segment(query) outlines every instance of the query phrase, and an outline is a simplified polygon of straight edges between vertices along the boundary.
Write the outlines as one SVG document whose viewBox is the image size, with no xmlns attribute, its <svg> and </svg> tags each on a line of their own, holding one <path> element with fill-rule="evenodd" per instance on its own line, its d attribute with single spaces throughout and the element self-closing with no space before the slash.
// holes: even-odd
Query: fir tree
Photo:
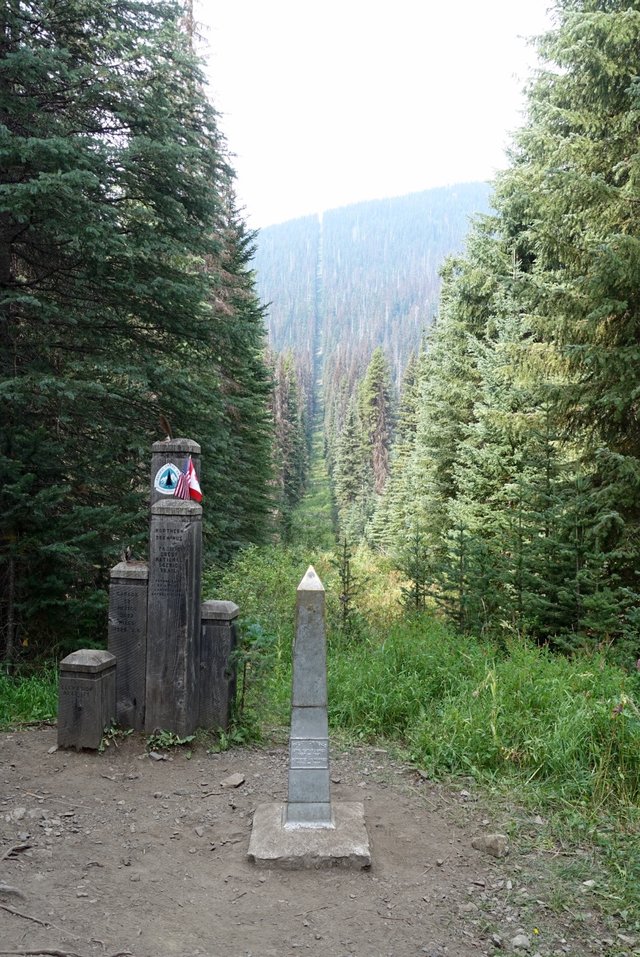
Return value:
<svg viewBox="0 0 640 957">
<path fill-rule="evenodd" d="M 639 557 L 640 441 L 636 403 L 640 312 L 637 202 L 634 171 L 638 162 L 637 121 L 640 111 L 637 76 L 637 47 L 640 37 L 638 5 L 606 0 L 560 0 L 556 12 L 557 27 L 539 45 L 544 66 L 529 93 L 529 121 L 517 138 L 512 167 L 499 184 L 497 200 L 502 220 L 513 235 L 516 253 L 531 273 L 538 290 L 536 333 L 554 348 L 565 369 L 565 380 L 555 397 L 574 447 L 579 451 L 583 475 L 590 486 L 584 542 L 608 584 L 592 585 L 600 596 L 610 589 L 618 608 L 617 623 L 608 603 L 599 628 L 594 617 L 589 629 L 602 637 L 632 629 L 637 603 L 636 571 Z"/>
<path fill-rule="evenodd" d="M 273 425 L 269 410 L 272 383 L 265 361 L 265 309 L 256 297 L 252 260 L 255 250 L 255 234 L 249 231 L 236 209 L 232 185 L 229 181 L 221 194 L 222 208 L 216 222 L 216 235 L 219 245 L 219 263 L 210 262 L 211 275 L 218 279 L 214 297 L 209 294 L 214 313 L 225 312 L 231 321 L 217 323 L 217 334 L 213 342 L 216 350 L 216 369 L 222 406 L 213 444 L 209 444 L 208 451 L 216 463 L 217 475 L 208 492 L 209 509 L 219 514 L 216 540 L 209 536 L 207 553 L 210 558 L 219 562 L 228 559 L 239 546 L 264 540 L 271 530 L 272 496 L 270 490 L 273 473 Z M 298 482 L 305 481 L 303 473 Z M 304 471 L 304 460 L 299 467 Z"/>
<path fill-rule="evenodd" d="M 418 416 L 421 365 L 424 353 L 418 357 L 412 353 L 407 364 L 402 380 L 394 442 L 391 449 L 389 467 L 389 478 L 382 493 L 376 500 L 374 514 L 368 530 L 368 538 L 377 548 L 392 549 L 396 541 L 402 541 L 408 528 L 415 532 L 414 511 L 410 490 L 406 486 L 407 468 L 414 450 Z"/>
<path fill-rule="evenodd" d="M 392 433 L 391 384 L 389 367 L 382 348 L 378 346 L 373 353 L 358 391 L 358 402 L 361 422 L 368 443 L 374 491 L 378 496 L 382 493 L 389 474 L 389 455 Z"/>
<path fill-rule="evenodd" d="M 274 379 L 272 399 L 272 407 L 275 429 L 275 443 L 274 448 L 276 475 L 279 487 L 279 510 L 284 536 L 288 536 L 291 512 L 302 496 L 305 486 L 308 463 L 307 430 L 305 424 L 305 403 L 292 352 L 288 350 L 274 359 Z"/>
<path fill-rule="evenodd" d="M 373 479 L 369 459 L 369 450 L 355 397 L 349 407 L 348 413 L 338 440 L 333 479 L 333 485 L 341 530 L 351 540 L 361 540 L 372 511 Z"/>
<path fill-rule="evenodd" d="M 448 261 L 443 271 L 443 286 L 440 315 L 427 340 L 425 353 L 419 371 L 416 428 L 411 454 L 403 469 L 403 477 L 396 495 L 395 522 L 399 530 L 398 548 L 410 539 L 417 524 L 423 529 L 432 565 L 432 575 L 436 577 L 439 564 L 446 560 L 448 538 L 452 528 L 449 505 L 457 493 L 456 468 L 465 431 L 473 415 L 473 408 L 478 382 L 476 340 L 484 335 L 491 312 L 493 287 L 477 291 L 473 285 L 476 274 L 473 267 L 460 259 Z M 477 239 L 478 248 L 483 249 L 482 241 Z"/>
<path fill-rule="evenodd" d="M 107 573 L 125 542 L 144 549 L 149 444 L 158 437 L 160 412 L 171 420 L 175 433 L 195 437 L 203 446 L 205 495 L 221 507 L 205 509 L 207 540 L 222 555 L 264 526 L 266 514 L 266 382 L 259 357 L 260 313 L 247 266 L 249 247 L 229 198 L 230 172 L 215 113 L 203 94 L 203 78 L 180 26 L 181 8 L 173 3 L 126 0 L 23 0 L 4 5 L 0 27 L 0 384 L 3 412 L 0 446 L 0 576 L 3 584 L 0 611 L 5 658 L 25 644 L 95 640 L 104 634 Z M 246 512 L 240 502 L 251 482 L 254 496 Z M 236 481 L 233 470 L 250 463 L 252 469 Z M 258 438 L 249 439 L 248 428 L 256 416 Z"/>
</svg>

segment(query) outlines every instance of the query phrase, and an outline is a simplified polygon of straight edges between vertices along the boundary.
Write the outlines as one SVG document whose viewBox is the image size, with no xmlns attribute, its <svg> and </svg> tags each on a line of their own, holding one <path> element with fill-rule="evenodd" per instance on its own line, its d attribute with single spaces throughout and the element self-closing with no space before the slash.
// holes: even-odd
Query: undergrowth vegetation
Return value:
<svg viewBox="0 0 640 957">
<path fill-rule="evenodd" d="M 236 721 L 227 743 L 242 743 L 288 725 L 291 687 L 291 653 L 294 636 L 296 588 L 311 562 L 326 588 L 327 611 L 329 720 L 333 733 L 352 740 L 389 742 L 430 778 L 472 777 L 488 792 L 544 814 L 550 826 L 544 840 L 596 849 L 608 875 L 602 906 L 623 916 L 627 926 L 640 928 L 640 672 L 625 673 L 602 653 L 560 655 L 520 637 L 503 643 L 457 634 L 438 620 L 433 608 L 409 615 L 401 600 L 403 583 L 386 559 L 364 547 L 315 551 L 309 544 L 248 547 L 227 567 L 206 572 L 203 596 L 232 598 L 241 608 L 241 639 L 237 663 L 240 685 Z M 56 670 L 48 667 L 35 677 L 0 677 L 0 726 L 7 728 L 21 722 L 50 720 L 56 713 Z M 341 584 L 348 578 L 352 587 L 350 611 L 346 625 Z M 346 577 L 341 562 L 345 559 L 352 563 Z"/>
<path fill-rule="evenodd" d="M 402 583 L 384 559 L 363 547 L 353 550 L 353 580 L 361 586 L 354 599 L 354 623 L 347 633 L 341 626 L 340 575 L 335 561 L 340 552 L 313 551 L 296 547 L 247 548 L 225 572 L 208 582 L 217 595 L 232 595 L 242 609 L 244 635 L 260 636 L 259 644 L 244 641 L 244 654 L 248 656 L 246 710 L 240 721 L 254 729 L 287 725 L 289 714 L 296 586 L 312 561 L 327 591 L 329 721 L 333 732 L 358 740 L 395 742 L 416 767 L 434 779 L 469 775 L 489 792 L 544 814 L 549 826 L 541 840 L 593 849 L 607 873 L 601 896 L 602 909 L 622 917 L 628 927 L 640 928 L 640 673 L 626 673 L 601 654 L 558 655 L 521 637 L 504 644 L 457 634 L 437 620 L 432 609 L 412 617 L 402 610 Z"/>
<path fill-rule="evenodd" d="M 628 674 L 607 662 L 605 655 L 560 656 L 517 637 L 503 645 L 454 633 L 429 614 L 405 617 L 398 600 L 401 586 L 381 559 L 361 547 L 354 554 L 354 577 L 366 583 L 357 599 L 357 625 L 346 634 L 341 627 L 338 576 L 331 552 L 311 556 L 327 591 L 329 708 L 331 725 L 361 738 L 394 737 L 402 741 L 417 764 L 431 774 L 462 773 L 492 782 L 502 779 L 512 787 L 520 782 L 535 790 L 538 799 L 552 805 L 601 806 L 611 801 L 640 804 L 640 674 Z M 296 586 L 309 564 L 309 551 L 276 546 L 247 549 L 215 583 L 217 594 L 232 594 L 243 611 L 244 630 L 263 637 L 262 650 L 270 662 L 247 696 L 271 722 L 286 721 L 289 703 Z"/>
<path fill-rule="evenodd" d="M 45 722 L 55 719 L 57 713 L 58 677 L 56 665 L 51 663 L 32 673 L 9 675 L 0 673 L 0 729 L 5 729 L 14 725 Z"/>
</svg>

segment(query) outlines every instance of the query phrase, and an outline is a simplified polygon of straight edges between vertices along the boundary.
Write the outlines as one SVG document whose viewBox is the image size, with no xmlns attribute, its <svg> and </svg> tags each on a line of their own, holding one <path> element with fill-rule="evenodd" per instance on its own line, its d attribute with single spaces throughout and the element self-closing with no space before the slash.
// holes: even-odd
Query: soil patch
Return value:
<svg viewBox="0 0 640 957">
<path fill-rule="evenodd" d="M 551 853 L 519 851 L 516 840 L 506 858 L 495 858 L 471 845 L 478 836 L 509 828 L 507 817 L 483 807 L 469 782 L 456 790 L 429 781 L 379 748 L 331 749 L 332 799 L 363 802 L 373 859 L 370 871 L 282 871 L 257 868 L 246 860 L 252 819 L 257 804 L 286 800 L 287 749 L 278 745 L 213 754 L 197 748 L 190 759 L 179 749 L 156 761 L 145 754 L 145 739 L 134 735 L 102 754 L 55 751 L 56 728 L 38 728 L 0 734 L 0 952 L 64 953 L 92 957 L 122 954 L 146 957 L 285 957 L 308 953 L 325 957 L 464 957 L 514 952 L 545 955 L 604 953 L 607 933 L 576 888 L 580 914 L 556 914 L 549 903 L 545 875 Z M 221 784 L 235 773 L 245 780 L 235 788 Z M 529 941 L 529 951 L 514 946 L 519 937 Z"/>
</svg>

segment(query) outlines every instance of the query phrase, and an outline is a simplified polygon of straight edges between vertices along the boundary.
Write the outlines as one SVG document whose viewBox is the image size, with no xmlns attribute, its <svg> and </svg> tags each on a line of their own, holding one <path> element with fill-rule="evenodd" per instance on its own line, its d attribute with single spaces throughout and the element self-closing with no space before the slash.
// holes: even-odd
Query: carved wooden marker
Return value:
<svg viewBox="0 0 640 957">
<path fill-rule="evenodd" d="M 236 666 L 233 653 L 237 642 L 235 621 L 239 608 L 231 601 L 201 602 L 202 507 L 197 502 L 175 496 L 179 480 L 190 458 L 198 478 L 200 472 L 200 444 L 180 437 L 154 443 L 151 472 L 150 563 L 126 560 L 111 569 L 108 652 L 84 650 L 66 658 L 61 665 L 59 740 L 61 747 L 98 748 L 104 728 L 115 718 L 122 727 L 151 732 L 160 729 L 183 735 L 191 734 L 199 725 L 227 730 L 236 686 Z M 190 482 L 190 494 L 197 496 Z"/>
<path fill-rule="evenodd" d="M 193 733 L 197 726 L 201 620 L 200 609 L 202 531 L 202 506 L 192 501 L 172 498 L 157 501 L 151 508 L 146 685 L 145 729 L 148 733 L 161 728 L 184 736 Z"/>
<path fill-rule="evenodd" d="M 290 761 L 285 826 L 332 827 L 330 793 L 326 666 L 325 609 L 325 589 L 311 565 L 297 588 L 297 609 L 296 632 L 293 650 L 293 683 L 290 743 Z"/>
<path fill-rule="evenodd" d="M 236 665 L 233 657 L 237 644 L 237 633 L 235 621 L 240 611 L 233 601 L 203 601 L 201 608 L 202 630 L 201 637 L 200 664 L 199 727 L 228 730 L 232 707 L 236 691 Z"/>
<path fill-rule="evenodd" d="M 58 713 L 58 747 L 80 750 L 84 748 L 95 749 L 99 747 L 104 731 L 115 718 L 115 657 L 107 651 L 84 649 L 71 653 L 60 662 L 59 704 Z"/>
<path fill-rule="evenodd" d="M 116 681 L 116 720 L 121 727 L 137 730 L 144 730 L 146 664 L 148 567 L 146 562 L 120 562 L 111 571 L 109 598 L 108 649 L 117 658 Z"/>
</svg>

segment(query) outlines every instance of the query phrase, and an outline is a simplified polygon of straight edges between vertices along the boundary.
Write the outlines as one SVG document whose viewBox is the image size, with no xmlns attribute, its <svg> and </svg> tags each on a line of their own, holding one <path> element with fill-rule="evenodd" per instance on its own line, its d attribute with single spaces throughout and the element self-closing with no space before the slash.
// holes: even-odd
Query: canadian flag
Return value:
<svg viewBox="0 0 640 957">
<path fill-rule="evenodd" d="M 191 457 L 190 455 L 178 479 L 175 490 L 174 496 L 185 500 L 192 499 L 199 503 L 203 502 L 201 489 Z"/>
</svg>

